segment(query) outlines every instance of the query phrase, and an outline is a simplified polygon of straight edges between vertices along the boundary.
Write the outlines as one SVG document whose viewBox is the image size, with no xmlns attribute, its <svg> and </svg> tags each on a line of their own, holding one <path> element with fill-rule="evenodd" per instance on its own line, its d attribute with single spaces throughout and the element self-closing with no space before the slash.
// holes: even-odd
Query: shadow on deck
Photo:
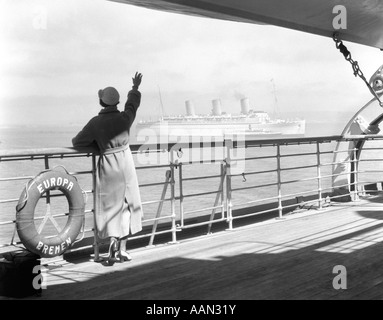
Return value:
<svg viewBox="0 0 383 320">
<path fill-rule="evenodd" d="M 265 222 L 196 238 L 176 244 L 160 246 L 155 248 L 135 250 L 132 253 L 134 260 L 109 267 L 86 260 L 81 260 L 54 265 L 48 265 L 47 278 L 47 288 L 39 299 L 119 299 L 142 300 L 204 300 L 319 299 L 383 299 L 383 243 L 383 212 L 382 199 L 376 197 L 359 203 L 339 204 L 318 212 L 295 215 L 282 221 Z M 333 281 L 337 274 L 333 274 L 333 267 L 343 265 L 347 271 L 347 290 L 334 290 Z"/>
</svg>

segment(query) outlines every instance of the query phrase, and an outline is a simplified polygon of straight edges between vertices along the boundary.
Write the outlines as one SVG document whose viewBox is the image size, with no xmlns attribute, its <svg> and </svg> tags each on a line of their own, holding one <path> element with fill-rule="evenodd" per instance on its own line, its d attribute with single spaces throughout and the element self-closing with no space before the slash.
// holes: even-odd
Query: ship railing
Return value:
<svg viewBox="0 0 383 320">
<path fill-rule="evenodd" d="M 316 139 L 304 139 L 284 141 L 279 140 L 266 142 L 264 141 L 259 142 L 255 141 L 250 142 L 245 145 L 246 148 L 273 148 L 274 154 L 267 156 L 238 158 L 234 161 L 244 161 L 248 162 L 255 161 L 275 160 L 276 164 L 275 168 L 267 170 L 245 171 L 241 173 L 231 174 L 227 174 L 227 207 L 228 213 L 229 229 L 233 229 L 233 221 L 237 219 L 241 219 L 273 212 L 277 212 L 279 220 L 283 218 L 284 213 L 306 206 L 316 204 L 318 209 L 323 209 L 324 197 L 327 202 L 345 196 L 326 193 L 333 190 L 332 178 L 341 175 L 348 176 L 352 174 L 356 176 L 356 172 L 346 171 L 339 174 L 330 173 L 334 165 L 351 163 L 359 161 L 355 157 L 350 160 L 335 162 L 328 161 L 330 157 L 333 157 L 334 153 L 343 153 L 348 154 L 357 152 L 355 148 L 339 151 L 325 150 L 321 150 L 321 145 L 337 142 L 342 140 L 336 137 L 329 137 L 328 139 L 324 138 Z M 235 198 L 234 193 L 252 190 L 259 190 L 263 188 L 275 188 L 275 195 L 265 198 L 261 198 L 244 202 L 232 203 Z M 268 183 L 260 184 L 254 184 L 236 188 L 232 186 L 232 180 L 238 177 L 242 179 L 246 182 L 246 178 L 250 176 L 269 175 L 274 173 L 276 178 Z M 246 205 L 254 205 L 266 202 L 264 201 L 276 203 L 271 208 L 266 206 L 265 209 L 258 210 L 237 216 L 232 216 L 233 209 Z M 283 179 L 283 173 L 290 173 L 290 178 L 294 171 L 304 170 L 315 169 L 316 174 L 312 174 L 308 177 L 296 179 Z M 312 146 L 313 151 L 305 152 L 291 153 L 283 154 L 282 149 L 285 146 L 294 146 L 299 146 L 308 145 Z M 303 165 L 292 165 L 293 160 L 287 161 L 290 165 L 288 166 L 283 166 L 283 160 L 296 158 L 299 157 L 303 163 L 310 163 Z M 350 182 L 336 187 L 340 188 L 349 188 Z M 305 183 L 311 187 L 306 188 L 298 188 L 296 187 Z M 303 160 L 310 157 L 316 159 L 311 162 Z M 295 198 L 296 202 L 289 202 L 284 200 L 290 200 Z M 231 160 L 229 156 L 228 161 L 228 167 L 230 167 Z M 327 157 L 327 162 L 323 162 L 323 157 Z M 307 198 L 314 195 L 314 199 L 304 199 Z M 330 180 L 324 185 L 325 179 Z M 322 173 L 327 168 L 327 174 Z M 357 185 L 357 180 L 351 183 Z M 287 188 L 291 185 L 295 185 L 291 188 Z M 282 189 L 286 186 L 286 190 Z"/>
<path fill-rule="evenodd" d="M 13 197 L 5 199 L 0 199 L 0 207 L 1 217 L 5 215 L 14 217 L 10 220 L 4 220 L 0 218 L 0 232 L 1 238 L 7 237 L 9 241 L 2 240 L 0 247 L 3 251 L 8 248 L 22 246 L 21 240 L 14 240 L 17 238 L 16 231 L 16 204 L 18 203 L 20 195 L 28 181 L 32 179 L 40 172 L 52 169 L 52 162 L 57 161 L 61 162 L 56 167 L 62 166 L 66 169 L 70 169 L 64 163 L 71 159 L 75 161 L 80 158 L 89 159 L 86 170 L 67 171 L 78 178 L 84 176 L 94 177 L 95 172 L 96 154 L 93 149 L 85 149 L 80 152 L 71 148 L 41 148 L 43 149 L 23 150 L 8 150 L 0 151 L 0 159 L 1 171 L 0 185 L 3 184 L 2 189 L 2 194 L 11 192 L 12 191 L 17 192 Z M 25 163 L 33 163 L 33 175 L 8 176 L 12 173 L 24 172 L 26 167 Z M 85 216 L 90 217 L 93 222 L 93 200 L 90 205 L 88 202 L 85 211 Z M 42 199 L 48 204 L 52 198 L 64 197 L 63 194 L 51 195 L 43 195 Z M 51 218 L 56 219 L 64 218 L 68 216 L 70 212 L 60 212 L 51 216 Z M 81 231 L 83 236 L 88 233 L 93 233 L 93 226 L 86 228 L 85 223 Z M 83 189 L 84 197 L 89 199 L 89 195 L 93 193 L 93 188 L 91 189 Z M 45 216 L 35 216 L 34 219 L 35 224 L 44 221 Z M 3 167 L 8 164 L 14 164 L 16 169 L 9 170 L 11 166 Z M 18 182 L 17 187 L 13 188 L 9 183 L 15 183 Z M 91 186 L 95 185 L 95 179 L 93 179 Z M 9 189 L 15 189 L 10 191 Z"/>
<path fill-rule="evenodd" d="M 149 238 L 147 245 L 153 246 L 157 237 L 171 243 L 177 242 L 183 230 L 206 227 L 204 233 L 211 233 L 214 224 L 225 226 L 229 230 L 235 229 L 235 221 L 262 216 L 280 219 L 297 212 L 309 209 L 320 210 L 350 196 L 352 201 L 356 201 L 367 192 L 372 193 L 379 193 L 381 184 L 382 144 L 382 137 L 378 136 L 343 137 L 334 136 L 330 137 L 254 140 L 229 140 L 209 143 L 187 143 L 149 144 L 130 145 L 134 156 L 144 153 L 167 153 L 169 162 L 147 165 L 136 164 L 137 173 L 146 172 L 147 177 L 154 169 L 164 173 L 164 181 L 146 181 L 140 184 L 140 191 L 144 196 L 151 193 L 145 189 L 155 188 L 161 191 L 156 193 L 158 198 L 145 199 L 142 203 L 146 214 L 146 207 L 152 207 L 150 216 L 145 214 L 143 231 L 131 237 L 128 241 Z M 86 223 L 83 228 L 81 238 L 94 238 L 93 243 L 85 242 L 71 251 L 93 249 L 95 259 L 99 259 L 100 253 L 99 248 L 104 242 L 96 237 L 94 220 L 97 154 L 93 149 L 54 148 L 56 149 L 44 149 L 0 151 L 0 165 L 1 171 L 0 184 L 26 183 L 35 176 L 36 172 L 31 175 L 17 175 L 17 169 L 9 171 L 1 167 L 7 164 L 15 164 L 16 168 L 25 162 L 33 162 L 41 167 L 41 172 L 61 164 L 70 169 L 75 168 L 76 158 L 88 159 L 85 169 L 68 171 L 80 179 L 84 176 L 89 181 L 83 192 L 88 195 L 86 210 Z M 0 217 L 0 229 L 8 229 L 2 235 L 1 251 L 23 245 L 16 239 L 15 218 L 3 220 Z M 207 160 L 185 159 L 180 155 L 183 151 L 202 150 L 223 149 L 222 157 Z M 15 194 L 5 199 L 0 199 L 1 217 L 17 204 L 22 188 L 15 188 Z M 349 147 L 339 150 L 335 150 L 338 143 L 355 142 L 350 146 L 356 146 L 356 141 L 366 141 L 361 157 L 356 147 Z M 337 185 L 337 188 L 350 191 L 345 193 L 334 192 L 333 180 L 343 176 L 345 182 Z M 196 181 L 207 186 L 201 189 L 191 188 L 194 192 L 187 192 L 185 186 Z M 205 168 L 185 175 L 185 171 L 202 163 Z M 344 165 L 346 169 L 339 173 L 334 173 L 334 166 Z M 69 212 L 53 214 L 53 218 L 65 218 Z M 211 203 L 207 205 L 205 201 L 209 195 L 213 197 Z M 204 172 L 210 166 L 214 172 Z M 39 216 L 36 221 L 43 220 L 45 216 Z M 377 186 L 368 190 L 364 186 Z M 372 152 L 367 158 L 362 155 Z M 165 204 L 170 205 L 169 209 L 165 209 Z"/>
</svg>

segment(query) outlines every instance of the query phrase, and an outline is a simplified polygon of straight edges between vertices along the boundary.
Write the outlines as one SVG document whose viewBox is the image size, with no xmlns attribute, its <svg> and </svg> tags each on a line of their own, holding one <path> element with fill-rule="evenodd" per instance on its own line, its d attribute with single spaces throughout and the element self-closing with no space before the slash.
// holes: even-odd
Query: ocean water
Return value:
<svg viewBox="0 0 383 320">
<path fill-rule="evenodd" d="M 277 174 L 273 172 L 263 172 L 277 169 L 277 162 L 275 158 L 267 158 L 276 155 L 276 148 L 271 147 L 239 149 L 232 156 L 236 159 L 257 157 L 262 159 L 243 161 L 238 161 L 233 163 L 232 173 L 238 174 L 232 178 L 232 189 L 238 189 L 253 186 L 259 186 L 258 188 L 232 191 L 232 200 L 234 208 L 246 207 L 245 202 L 274 197 L 279 194 L 276 186 L 259 187 L 272 184 L 277 181 Z M 202 208 L 212 207 L 216 199 L 216 194 L 204 195 L 196 197 L 190 195 L 198 193 L 217 191 L 220 184 L 220 177 L 204 179 L 193 179 L 202 176 L 216 176 L 220 175 L 221 166 L 219 161 L 212 164 L 211 160 L 221 160 L 225 157 L 223 149 L 203 149 L 183 150 L 183 154 L 178 154 L 179 158 L 173 159 L 183 164 L 182 169 L 183 179 L 192 179 L 182 182 L 182 192 L 185 197 L 183 203 L 185 213 Z M 5 150 L 65 147 L 71 146 L 71 140 L 81 128 L 75 127 L 60 128 L 40 127 L 9 127 L 0 129 L 0 153 Z M 8 199 L 17 200 L 29 179 L 46 169 L 43 160 L 27 160 L 10 162 L 1 160 L 0 165 L 0 201 Z M 170 159 L 167 152 L 151 154 L 139 153 L 134 156 L 140 185 L 165 182 L 167 168 L 151 168 L 151 166 L 169 164 Z M 301 145 L 297 146 L 282 147 L 281 151 L 286 157 L 281 158 L 281 165 L 284 169 L 302 166 L 315 165 L 317 160 L 315 155 L 305 156 L 286 156 L 296 153 L 314 153 L 317 145 Z M 1 224 L 15 219 L 15 202 L 0 204 L 0 243 L 9 242 L 14 230 L 12 226 Z M 49 168 L 63 166 L 70 172 L 80 172 L 90 170 L 91 164 L 91 158 L 59 159 L 50 160 Z M 282 195 L 291 195 L 301 192 L 312 191 L 314 194 L 317 187 L 317 180 L 291 182 L 282 187 Z M 283 170 L 280 177 L 284 182 L 300 180 L 315 177 L 317 173 L 316 168 Z M 164 186 L 144 186 L 140 191 L 143 202 L 156 200 L 160 200 Z M 51 199 L 50 209 L 53 214 L 67 212 L 68 208 L 66 198 L 60 197 Z M 80 185 L 86 192 L 92 190 L 92 181 L 90 175 L 76 175 Z M 158 204 L 144 205 L 145 220 L 153 218 L 157 215 Z M 34 215 L 43 217 L 46 211 L 45 200 L 40 199 Z M 181 193 L 179 179 L 181 170 L 179 166 L 175 170 L 175 193 L 178 197 Z M 168 200 L 163 206 L 162 215 L 171 215 L 171 205 Z M 324 154 L 321 159 L 322 163 L 330 163 L 332 159 L 332 154 Z M 326 188 L 331 186 L 331 178 L 325 178 L 322 182 L 322 187 Z M 93 224 L 93 219 L 89 214 L 85 226 L 90 229 Z M 329 166 L 322 169 L 322 175 L 329 175 L 333 169 Z M 86 208 L 92 209 L 92 196 L 89 192 Z M 333 150 L 335 146 L 334 143 L 323 145 L 323 150 Z M 180 201 L 176 201 L 176 213 L 179 220 Z M 61 227 L 65 224 L 66 218 L 58 218 L 58 222 Z M 3 181 L 7 178 L 25 177 L 21 180 Z M 51 226 L 45 229 L 48 235 L 55 230 Z M 170 199 L 170 186 L 166 193 L 166 199 Z M 191 161 L 203 161 L 203 163 L 187 164 Z M 210 214 L 211 210 L 206 210 L 203 214 Z M 311 136 L 323 134 L 317 132 Z M 37 228 L 40 222 L 36 222 Z"/>
<path fill-rule="evenodd" d="M 0 150 L 4 150 L 38 148 L 66 147 L 71 146 L 71 139 L 81 130 L 81 126 L 70 126 L 66 127 L 54 126 L 18 126 L 0 127 Z M 320 136 L 340 135 L 346 122 L 334 122 L 330 123 L 326 122 L 306 122 L 306 132 L 305 136 L 309 137 Z M 132 135 L 132 143 L 136 142 L 134 138 L 138 134 L 134 126 L 131 133 Z"/>
</svg>

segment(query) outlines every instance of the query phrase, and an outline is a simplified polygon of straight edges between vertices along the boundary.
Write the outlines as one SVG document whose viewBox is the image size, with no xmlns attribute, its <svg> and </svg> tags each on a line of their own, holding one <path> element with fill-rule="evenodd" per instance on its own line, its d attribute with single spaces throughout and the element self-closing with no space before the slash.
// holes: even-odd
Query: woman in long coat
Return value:
<svg viewBox="0 0 383 320">
<path fill-rule="evenodd" d="M 142 220 L 143 214 L 135 166 L 129 146 L 130 128 L 136 116 L 137 110 L 140 104 L 141 94 L 138 90 L 143 75 L 137 73 L 133 79 L 133 88 L 128 94 L 128 98 L 124 110 L 120 112 L 117 108 L 120 96 L 116 88 L 108 87 L 99 91 L 100 104 L 103 108 L 98 115 L 91 119 L 72 141 L 74 147 L 84 147 L 96 144 L 101 152 L 97 166 L 95 219 L 98 237 L 102 239 L 110 238 L 109 256 L 107 261 L 112 262 L 119 260 L 131 260 L 130 256 L 126 251 L 126 241 L 129 234 L 134 234 L 142 230 Z"/>
</svg>

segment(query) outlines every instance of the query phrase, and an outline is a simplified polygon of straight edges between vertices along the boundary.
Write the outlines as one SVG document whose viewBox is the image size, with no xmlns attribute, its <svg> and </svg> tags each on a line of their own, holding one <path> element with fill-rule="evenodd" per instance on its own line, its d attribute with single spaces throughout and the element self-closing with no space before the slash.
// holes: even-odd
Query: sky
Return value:
<svg viewBox="0 0 383 320">
<path fill-rule="evenodd" d="M 2 49 L 0 53 L 0 126 L 81 126 L 100 111 L 97 93 L 99 89 L 112 85 L 119 90 L 123 102 L 132 84 L 132 77 L 137 70 L 144 75 L 141 87 L 142 100 L 137 119 L 157 118 L 161 113 L 161 105 L 165 114 L 185 114 L 185 100 L 193 101 L 197 113 L 203 114 L 210 113 L 213 99 L 221 99 L 222 109 L 228 113 L 240 113 L 240 98 L 248 97 L 252 108 L 272 113 L 277 110 L 280 116 L 286 118 L 303 118 L 313 122 L 339 122 L 349 118 L 372 97 L 364 83 L 353 75 L 352 68 L 335 47 L 332 39 L 271 26 L 224 21 L 161 12 L 103 0 L 0 0 L 0 41 Z M 375 72 L 382 63 L 383 53 L 377 49 L 352 43 L 345 43 L 368 78 Z"/>
</svg>

